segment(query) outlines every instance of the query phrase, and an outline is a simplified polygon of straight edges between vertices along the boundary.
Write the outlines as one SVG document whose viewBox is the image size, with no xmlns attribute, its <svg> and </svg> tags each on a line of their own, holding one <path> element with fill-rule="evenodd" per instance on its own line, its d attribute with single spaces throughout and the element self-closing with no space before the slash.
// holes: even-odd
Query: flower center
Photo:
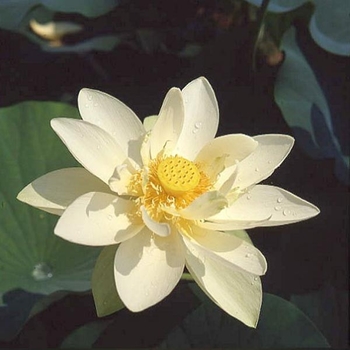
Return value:
<svg viewBox="0 0 350 350">
<path fill-rule="evenodd" d="M 201 164 L 192 162 L 180 156 L 172 156 L 164 158 L 159 156 L 149 162 L 146 167 L 133 175 L 128 186 L 128 192 L 134 199 L 135 204 L 139 208 L 143 205 L 152 219 L 159 222 L 172 219 L 172 215 L 169 209 L 177 210 L 185 208 L 190 204 L 198 197 L 212 188 L 212 184 L 209 178 L 201 168 Z M 136 209 L 136 216 L 141 217 L 141 211 Z"/>
<path fill-rule="evenodd" d="M 174 196 L 180 195 L 196 188 L 200 181 L 201 177 L 200 172 L 197 167 L 194 163 L 182 157 L 176 156 L 163 159 L 160 163 L 158 167 L 157 172 L 158 178 L 162 186 L 167 193 Z"/>
</svg>

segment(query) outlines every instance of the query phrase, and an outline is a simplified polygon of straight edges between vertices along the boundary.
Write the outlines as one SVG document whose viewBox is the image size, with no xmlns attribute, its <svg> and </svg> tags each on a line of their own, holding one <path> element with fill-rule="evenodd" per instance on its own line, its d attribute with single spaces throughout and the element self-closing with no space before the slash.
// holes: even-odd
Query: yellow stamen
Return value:
<svg viewBox="0 0 350 350">
<path fill-rule="evenodd" d="M 174 224 L 184 226 L 183 222 L 177 217 L 169 214 L 163 209 L 171 207 L 176 210 L 185 208 L 194 200 L 202 194 L 209 190 L 212 186 L 210 179 L 201 169 L 201 165 L 190 161 L 182 157 L 176 156 L 165 157 L 159 156 L 148 164 L 148 167 L 141 170 L 132 176 L 128 188 L 130 195 L 135 196 L 134 200 L 137 207 L 144 205 L 151 218 L 159 222 L 163 220 L 169 221 L 173 221 Z M 137 215 L 141 215 L 139 209 Z"/>
<path fill-rule="evenodd" d="M 194 163 L 184 158 L 178 156 L 166 158 L 160 162 L 157 170 L 157 174 L 160 182 L 166 192 L 170 195 L 176 196 L 192 190 L 199 184 L 201 176 L 200 177 L 200 172 L 197 167 Z"/>
</svg>

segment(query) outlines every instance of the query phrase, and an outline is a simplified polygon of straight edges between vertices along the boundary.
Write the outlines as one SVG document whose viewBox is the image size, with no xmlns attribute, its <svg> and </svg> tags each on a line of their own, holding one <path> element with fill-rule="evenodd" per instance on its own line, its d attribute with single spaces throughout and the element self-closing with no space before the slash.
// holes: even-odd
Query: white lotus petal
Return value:
<svg viewBox="0 0 350 350">
<path fill-rule="evenodd" d="M 146 132 L 148 132 L 152 130 L 155 124 L 158 119 L 159 116 L 157 115 L 151 115 L 146 117 L 145 117 L 143 121 L 143 124 Z"/>
<path fill-rule="evenodd" d="M 154 235 L 145 228 L 136 236 L 120 244 L 115 257 L 115 280 L 118 293 L 123 302 L 129 310 L 136 312 L 141 311 L 157 303 L 166 297 L 174 288 L 180 279 L 184 268 L 185 260 L 183 244 L 175 232 L 166 237 L 161 237 Z"/>
<path fill-rule="evenodd" d="M 192 233 L 190 238 L 184 237 L 184 241 L 187 246 L 189 241 L 193 247 L 204 256 L 209 256 L 213 259 L 218 261 L 223 264 L 226 264 L 230 269 L 232 266 L 239 271 L 251 273 L 255 275 L 265 275 L 267 268 L 267 263 L 265 258 L 261 252 L 251 244 L 232 234 L 217 231 L 207 230 L 197 227 L 192 227 Z"/>
<path fill-rule="evenodd" d="M 112 175 L 116 166 L 124 162 L 126 156 L 122 150 L 112 137 L 107 132 L 92 124 L 84 121 L 65 118 L 58 118 L 51 120 L 51 126 L 65 144 L 77 161 L 93 174 L 98 177 L 103 181 L 108 184 L 108 181 Z"/>
<path fill-rule="evenodd" d="M 101 246 L 115 244 L 130 238 L 137 234 L 144 226 L 141 221 L 135 222 L 131 218 L 129 214 L 135 211 L 134 202 L 122 199 L 112 194 L 101 193 L 97 192 L 91 192 L 81 196 L 70 205 L 68 207 L 60 218 L 55 228 L 55 234 L 69 241 L 76 243 L 93 246 Z"/>
<path fill-rule="evenodd" d="M 219 192 L 223 194 L 223 195 L 227 195 L 231 190 L 237 178 L 239 171 L 239 163 L 235 164 L 237 165 L 229 167 L 231 174 L 228 173 L 230 172 L 226 172 L 225 176 L 220 175 L 218 180 L 215 184 L 215 188 L 219 190 Z M 230 200 L 230 196 L 226 196 L 228 197 L 226 198 Z"/>
<path fill-rule="evenodd" d="M 311 218 L 319 213 L 319 209 L 312 204 L 300 198 L 289 192 L 277 187 L 264 185 L 257 185 L 251 189 L 248 193 L 244 194 L 231 205 L 212 217 L 207 219 L 218 224 L 222 224 L 225 228 L 230 225 L 229 222 L 233 223 L 237 220 L 254 221 L 263 220 L 263 218 L 269 217 L 268 221 L 257 222 L 257 226 L 273 226 L 293 223 Z"/>
<path fill-rule="evenodd" d="M 248 156 L 255 150 L 259 143 L 253 139 L 253 138 L 243 134 L 231 134 L 218 137 L 210 141 L 203 147 L 199 153 L 196 158 L 196 162 L 209 163 L 214 159 L 222 155 L 226 155 L 225 160 L 225 168 L 234 165 L 237 161 L 241 161 Z"/>
<path fill-rule="evenodd" d="M 167 94 L 164 100 L 157 120 L 152 130 L 150 137 L 151 155 L 154 159 L 165 147 L 169 154 L 176 144 L 183 125 L 184 117 L 184 107 L 181 90 L 177 88 L 171 88 Z"/>
<path fill-rule="evenodd" d="M 162 237 L 166 237 L 166 236 L 170 235 L 171 231 L 170 225 L 166 223 L 160 222 L 158 222 L 152 219 L 147 212 L 146 208 L 143 205 L 141 208 L 142 218 L 145 224 L 148 228 L 149 230 L 158 235 Z"/>
<path fill-rule="evenodd" d="M 100 127 L 112 136 L 126 155 L 134 160 L 140 165 L 141 163 L 140 153 L 139 151 L 145 130 L 142 123 L 132 110 L 119 100 L 101 91 L 85 88 L 80 91 L 78 98 L 78 106 L 83 120 L 87 121 Z"/>
<path fill-rule="evenodd" d="M 276 168 L 282 163 L 289 153 L 294 143 L 294 139 L 287 135 L 269 134 L 271 135 L 263 135 L 255 136 L 254 138 L 259 144 L 252 154 L 240 162 L 240 167 L 238 176 L 233 186 L 243 189 L 260 182 L 271 175 Z"/>
<path fill-rule="evenodd" d="M 211 183 L 215 185 L 219 178 L 221 173 L 224 171 L 225 167 L 225 158 L 227 158 L 227 155 L 222 155 L 224 156 L 219 156 L 215 158 L 213 158 L 210 162 L 204 163 L 197 163 L 199 168 L 200 168 L 209 179 Z"/>
<path fill-rule="evenodd" d="M 181 133 L 179 137 L 177 145 L 174 152 L 190 160 L 194 160 L 196 156 L 206 143 L 213 139 L 217 131 L 219 118 L 219 113 L 218 106 L 214 91 L 209 83 L 204 77 L 201 77 L 189 83 L 182 91 L 185 109 L 185 117 Z"/>
<path fill-rule="evenodd" d="M 259 317 L 262 300 L 262 293 L 261 282 L 259 277 L 249 273 L 241 272 L 217 259 L 213 259 L 210 255 L 203 255 L 202 251 L 197 250 L 194 245 L 188 245 L 186 252 L 186 265 L 189 271 L 199 285 L 208 296 L 225 311 L 230 315 L 236 318 L 245 324 L 250 327 L 256 327 Z"/>
<path fill-rule="evenodd" d="M 28 185 L 18 194 L 17 199 L 28 204 L 50 213 L 58 215 L 62 215 L 63 211 L 77 198 L 86 193 L 94 191 L 110 193 L 109 187 L 99 179 L 83 168 L 67 168 L 54 171 L 46 174 L 38 178 Z"/>
<path fill-rule="evenodd" d="M 236 221 L 212 221 L 208 220 L 200 221 L 196 223 L 198 226 L 209 230 L 224 231 L 242 230 L 251 229 L 256 227 L 260 227 L 269 220 L 270 216 L 266 218 L 261 220 L 251 221 L 238 220 Z M 269 225 L 264 225 L 267 226 Z"/>
<path fill-rule="evenodd" d="M 128 194 L 128 186 L 130 182 L 131 177 L 134 173 L 134 167 L 130 161 L 131 159 L 129 158 L 127 159 L 126 159 L 124 163 L 116 167 L 113 174 L 109 180 L 109 186 L 111 190 L 119 194 L 120 195 L 124 195 Z"/>
<path fill-rule="evenodd" d="M 205 193 L 197 198 L 188 206 L 184 209 L 179 211 L 179 215 L 184 218 L 194 220 L 198 220 L 213 216 L 227 206 L 227 201 L 225 197 L 220 193 L 216 191 L 211 191 Z"/>
</svg>

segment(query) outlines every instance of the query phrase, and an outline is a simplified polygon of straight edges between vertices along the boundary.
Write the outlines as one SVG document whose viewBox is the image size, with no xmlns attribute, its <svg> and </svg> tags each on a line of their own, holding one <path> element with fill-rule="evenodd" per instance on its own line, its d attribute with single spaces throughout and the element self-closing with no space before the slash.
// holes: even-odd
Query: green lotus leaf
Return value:
<svg viewBox="0 0 350 350">
<path fill-rule="evenodd" d="M 58 290 L 83 291 L 91 288 L 90 282 L 93 266 L 101 249 L 77 245 L 66 241 L 54 235 L 54 227 L 58 217 L 31 207 L 17 200 L 16 197 L 19 191 L 35 179 L 53 170 L 78 165 L 50 127 L 49 123 L 52 118 L 61 116 L 78 117 L 78 109 L 65 104 L 53 102 L 24 102 L 13 106 L 0 109 L 0 256 L 0 292 L 4 293 L 13 289 L 22 289 L 32 293 L 49 294 Z"/>
<path fill-rule="evenodd" d="M 265 293 L 263 299 L 263 303 L 259 322 L 256 329 L 248 328 L 237 320 L 224 312 L 210 300 L 206 298 L 199 307 L 185 318 L 181 324 L 173 329 L 167 336 L 159 347 L 165 349 L 172 348 L 179 348 L 183 349 L 192 348 L 307 348 L 311 347 L 322 348 L 328 348 L 329 344 L 313 323 L 296 307 L 291 303 L 277 296 Z M 199 288 L 193 283 L 192 287 L 194 290 Z"/>
</svg>

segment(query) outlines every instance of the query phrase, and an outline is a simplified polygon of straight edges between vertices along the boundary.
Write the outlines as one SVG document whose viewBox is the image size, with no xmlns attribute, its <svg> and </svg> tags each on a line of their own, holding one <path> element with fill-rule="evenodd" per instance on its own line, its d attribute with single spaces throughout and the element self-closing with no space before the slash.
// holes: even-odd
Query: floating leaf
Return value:
<svg viewBox="0 0 350 350">
<path fill-rule="evenodd" d="M 50 295 L 42 296 L 44 297 L 34 304 L 28 316 L 27 321 L 31 318 L 42 312 L 48 308 L 48 307 L 62 299 L 71 294 L 72 294 L 72 292 L 64 291 L 59 291 L 52 293 Z"/>
<path fill-rule="evenodd" d="M 308 0 L 270 0 L 269 3 L 268 7 L 268 11 L 279 13 L 290 11 L 297 8 L 298 7 L 305 3 Z M 248 2 L 256 6 L 261 7 L 263 0 L 245 0 Z"/>
<path fill-rule="evenodd" d="M 83 291 L 91 287 L 90 282 L 93 266 L 101 249 L 72 244 L 54 235 L 53 230 L 58 217 L 46 213 L 20 202 L 16 198 L 17 194 L 26 185 L 40 176 L 57 169 L 77 165 L 73 158 L 49 126 L 50 119 L 61 116 L 78 117 L 77 109 L 65 104 L 52 102 L 26 102 L 0 109 L 0 204 L 0 270 L 0 292 L 20 288 L 33 293 L 49 294 L 58 290 Z"/>
<path fill-rule="evenodd" d="M 315 11 L 309 25 L 309 29 L 312 36 L 316 43 L 324 49 L 335 54 L 350 56 L 350 0 L 318 0 L 315 4 Z"/>
<path fill-rule="evenodd" d="M 33 305 L 43 297 L 43 295 L 31 293 L 26 292 L 22 290 L 15 290 L 8 292 L 3 296 L 4 304 L 0 306 L 0 341 L 9 341 L 14 338 L 26 321 L 31 309 Z"/>
<path fill-rule="evenodd" d="M 328 339 L 333 348 L 346 348 L 348 345 L 349 308 L 348 291 L 344 290 L 338 290 L 330 285 L 325 285 L 320 290 L 306 294 L 300 295 L 292 295 L 290 300 L 309 317 Z"/>
<path fill-rule="evenodd" d="M 107 13 L 117 6 L 121 0 L 98 0 L 100 1 L 92 0 L 41 0 L 40 3 L 50 9 L 58 12 L 77 13 L 81 14 L 87 17 L 97 17 Z"/>
<path fill-rule="evenodd" d="M 65 338 L 60 347 L 61 348 L 91 348 L 94 343 L 99 337 L 101 334 L 114 319 L 107 319 L 101 320 L 91 322 L 83 326 L 82 326 L 75 330 Z"/>
<path fill-rule="evenodd" d="M 17 30 L 28 11 L 39 2 L 36 0 L 24 0 L 20 1 L 6 0 L 2 0 L 0 3 L 0 27 L 9 30 Z"/>
<path fill-rule="evenodd" d="M 108 246 L 103 249 L 98 258 L 92 276 L 92 290 L 95 304 L 98 316 L 101 317 L 111 314 L 125 307 L 117 292 L 114 277 L 114 260 L 117 248 L 117 244 L 112 246 Z"/>
<path fill-rule="evenodd" d="M 278 104 L 287 123 L 292 128 L 298 143 L 309 156 L 313 158 L 335 158 L 337 165 L 337 172 L 341 179 L 346 179 L 349 167 L 346 163 L 346 157 L 342 154 L 341 147 L 334 131 L 332 119 L 328 104 L 326 99 L 314 73 L 297 45 L 295 38 L 295 30 L 292 26 L 285 34 L 282 41 L 282 48 L 285 52 L 285 59 L 278 73 L 274 91 L 276 103 Z M 344 165 L 342 168 L 340 164 Z"/>
<path fill-rule="evenodd" d="M 82 53 L 92 51 L 110 51 L 119 45 L 124 37 L 124 35 L 108 35 L 104 36 L 99 36 L 89 39 L 83 41 L 76 44 L 69 45 L 55 46 L 51 46 L 46 42 L 41 41 L 41 46 L 44 51 L 59 53 L 71 52 Z"/>
<path fill-rule="evenodd" d="M 0 27 L 9 30 L 18 30 L 21 23 L 28 13 L 33 9 L 39 7 L 42 5 L 51 11 L 73 13 L 78 13 L 88 17 L 95 17 L 100 16 L 109 12 L 119 4 L 119 0 L 59 0 L 20 0 L 22 1 L 14 0 L 0 0 Z"/>
<path fill-rule="evenodd" d="M 327 348 L 329 345 L 326 340 L 311 321 L 297 308 L 289 302 L 279 297 L 265 293 L 264 296 L 260 319 L 256 329 L 249 328 L 227 314 L 212 302 L 208 298 L 178 326 L 172 331 L 162 343 L 160 348 L 212 348 L 216 347 L 225 348 L 305 348 L 313 347 L 320 348 Z M 193 288 L 197 289 L 197 285 L 193 285 Z"/>
<path fill-rule="evenodd" d="M 332 53 L 340 55 L 350 56 L 350 0 L 318 0 L 313 2 L 315 10 L 309 24 L 309 28 L 311 35 L 317 44 L 324 49 Z M 278 13 L 288 12 L 297 8 L 307 2 L 307 0 L 269 0 L 268 11 Z M 259 7 L 262 5 L 263 0 L 245 0 L 248 2 Z"/>
</svg>

